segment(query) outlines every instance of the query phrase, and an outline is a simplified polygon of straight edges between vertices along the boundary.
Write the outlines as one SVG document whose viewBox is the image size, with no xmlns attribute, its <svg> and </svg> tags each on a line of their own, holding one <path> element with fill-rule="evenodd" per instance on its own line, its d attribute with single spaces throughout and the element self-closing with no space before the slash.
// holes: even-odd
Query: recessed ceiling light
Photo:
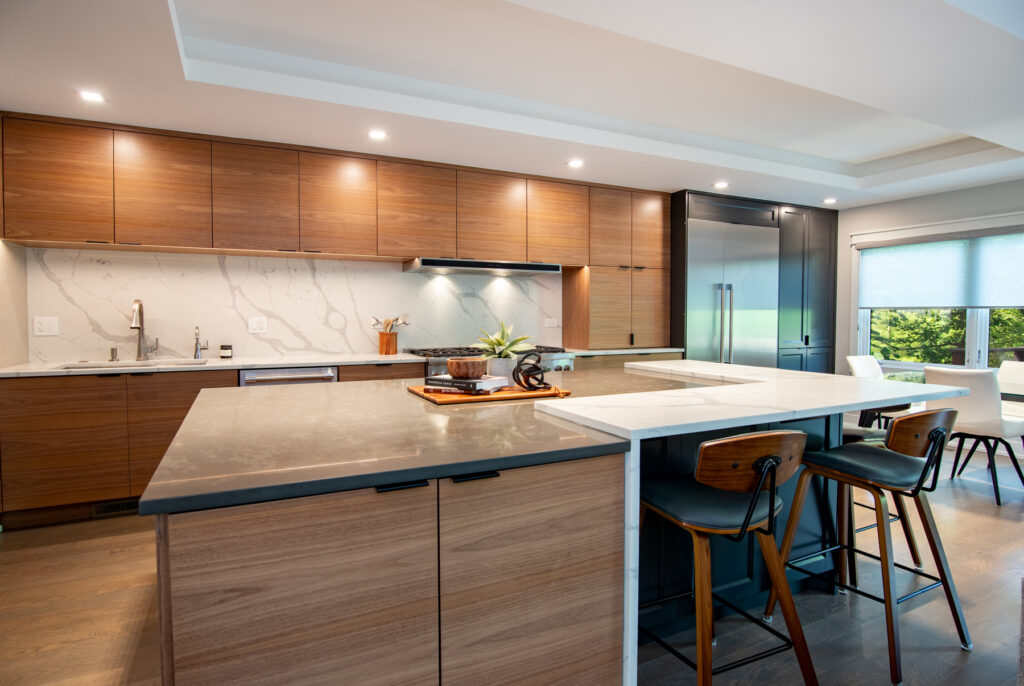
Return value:
<svg viewBox="0 0 1024 686">
<path fill-rule="evenodd" d="M 582 167 L 584 163 L 582 159 L 574 158 L 567 161 L 566 163 L 570 168 L 577 169 Z"/>
<path fill-rule="evenodd" d="M 388 135 L 386 131 L 381 129 L 373 129 L 368 132 L 369 137 L 374 140 L 384 140 Z"/>
<path fill-rule="evenodd" d="M 102 94 L 94 91 L 80 90 L 79 94 L 82 99 L 91 102 L 104 102 L 105 100 Z"/>
<path fill-rule="evenodd" d="M 822 202 L 827 205 L 835 204 L 838 200 L 835 198 L 829 197 L 831 198 L 825 198 Z"/>
<path fill-rule="evenodd" d="M 715 189 L 723 190 L 727 188 L 728 188 L 729 184 L 727 181 L 719 181 L 713 184 Z"/>
</svg>

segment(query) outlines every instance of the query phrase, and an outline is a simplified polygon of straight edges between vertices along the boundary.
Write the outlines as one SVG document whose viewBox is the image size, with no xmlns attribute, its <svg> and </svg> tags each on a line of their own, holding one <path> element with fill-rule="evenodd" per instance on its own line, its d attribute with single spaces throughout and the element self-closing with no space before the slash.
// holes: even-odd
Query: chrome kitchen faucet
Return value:
<svg viewBox="0 0 1024 686">
<path fill-rule="evenodd" d="M 132 315 L 130 328 L 138 331 L 137 352 L 136 361 L 144 361 L 148 359 L 148 354 L 157 350 L 159 345 L 159 338 L 155 339 L 154 344 L 149 346 L 144 343 L 144 319 L 143 304 L 140 299 L 135 299 L 132 305 Z"/>
</svg>

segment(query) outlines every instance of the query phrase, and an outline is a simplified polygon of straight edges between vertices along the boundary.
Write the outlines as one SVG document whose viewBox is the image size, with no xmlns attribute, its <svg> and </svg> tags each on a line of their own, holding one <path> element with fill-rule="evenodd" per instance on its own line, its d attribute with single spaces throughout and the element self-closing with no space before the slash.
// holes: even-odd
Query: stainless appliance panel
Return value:
<svg viewBox="0 0 1024 686">
<path fill-rule="evenodd" d="M 244 369 L 239 371 L 239 386 L 258 386 L 304 383 L 312 383 L 335 382 L 337 378 L 337 366 L 324 367 L 275 368 L 265 369 Z"/>
<path fill-rule="evenodd" d="M 724 343 L 721 324 L 722 285 L 724 281 L 724 240 L 717 221 L 691 220 L 687 226 L 686 276 L 686 327 L 685 346 L 687 358 L 720 362 L 720 351 Z"/>
</svg>

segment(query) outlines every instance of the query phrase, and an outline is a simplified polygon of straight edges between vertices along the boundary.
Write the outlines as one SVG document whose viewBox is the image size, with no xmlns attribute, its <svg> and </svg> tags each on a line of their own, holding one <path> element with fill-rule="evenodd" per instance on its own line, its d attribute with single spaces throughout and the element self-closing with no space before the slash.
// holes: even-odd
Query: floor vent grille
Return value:
<svg viewBox="0 0 1024 686">
<path fill-rule="evenodd" d="M 117 516 L 116 515 L 138 513 L 138 501 L 133 499 L 121 501 L 97 504 L 93 506 L 92 510 L 93 517 Z"/>
</svg>

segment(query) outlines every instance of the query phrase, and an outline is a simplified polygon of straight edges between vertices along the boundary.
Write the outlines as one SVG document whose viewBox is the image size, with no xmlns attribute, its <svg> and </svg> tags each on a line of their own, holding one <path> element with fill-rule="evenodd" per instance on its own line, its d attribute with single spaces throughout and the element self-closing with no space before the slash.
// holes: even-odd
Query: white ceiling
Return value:
<svg viewBox="0 0 1024 686">
<path fill-rule="evenodd" d="M 1024 177 L 1024 3 L 1017 0 L 796 0 L 707 2 L 703 0 L 377 0 L 360 2 L 329 0 L 5 0 L 0 3 L 0 109 L 47 114 L 345 149 L 670 191 L 686 188 L 709 190 L 714 180 L 727 179 L 734 194 L 813 204 L 833 195 L 841 208 Z M 100 90 L 109 101 L 98 105 L 81 102 L 75 91 L 82 88 Z M 365 136 L 369 127 L 385 127 L 391 136 L 378 144 Z M 571 156 L 587 161 L 580 171 L 564 166 Z"/>
</svg>

